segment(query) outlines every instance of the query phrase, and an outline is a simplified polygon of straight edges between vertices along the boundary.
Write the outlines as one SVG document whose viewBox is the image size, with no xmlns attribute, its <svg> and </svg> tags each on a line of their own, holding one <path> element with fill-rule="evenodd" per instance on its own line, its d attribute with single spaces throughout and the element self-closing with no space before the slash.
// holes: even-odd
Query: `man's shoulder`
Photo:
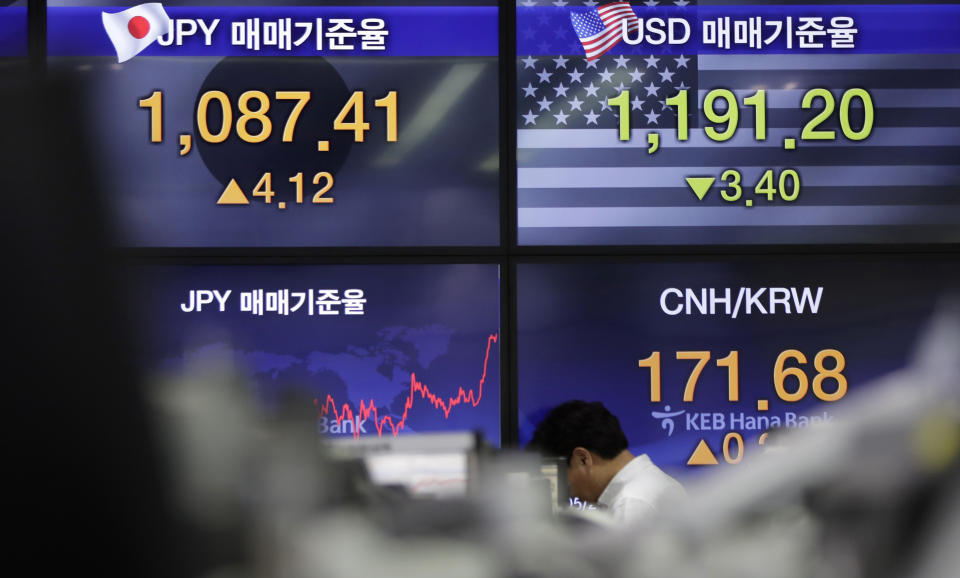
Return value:
<svg viewBox="0 0 960 578">
<path fill-rule="evenodd" d="M 647 499 L 640 497 L 621 494 L 614 499 L 611 503 L 609 509 L 614 518 L 620 521 L 635 521 L 643 519 L 653 515 L 657 512 L 657 507 Z"/>
<path fill-rule="evenodd" d="M 631 471 L 620 492 L 618 498 L 642 500 L 649 503 L 654 507 L 662 500 L 686 495 L 682 485 L 675 479 L 658 467 L 645 455 L 637 456 L 632 464 Z"/>
</svg>

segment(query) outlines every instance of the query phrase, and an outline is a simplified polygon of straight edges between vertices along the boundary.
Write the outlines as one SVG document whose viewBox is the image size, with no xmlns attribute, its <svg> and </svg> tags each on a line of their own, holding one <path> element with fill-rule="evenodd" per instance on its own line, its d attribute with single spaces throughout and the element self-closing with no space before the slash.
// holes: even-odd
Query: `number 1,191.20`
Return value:
<svg viewBox="0 0 960 578">
<path fill-rule="evenodd" d="M 740 111 L 737 97 L 732 91 L 725 89 L 714 89 L 707 93 L 703 101 L 703 114 L 712 125 L 704 127 L 704 132 L 709 139 L 716 142 L 728 141 L 733 137 L 739 125 Z M 861 88 L 853 88 L 842 92 L 839 109 L 839 117 L 841 132 L 846 139 L 853 141 L 862 141 L 870 135 L 873 127 L 875 114 L 872 99 L 867 91 Z M 801 132 L 800 140 L 835 140 L 837 135 L 835 130 L 822 130 L 817 128 L 830 118 L 837 106 L 833 92 L 824 88 L 814 88 L 804 94 L 801 103 L 802 109 L 812 109 L 818 101 L 823 101 L 823 109 L 805 125 Z M 754 121 L 754 139 L 759 142 L 767 140 L 767 96 L 765 90 L 759 90 L 741 100 L 744 106 L 753 109 Z M 665 100 L 665 104 L 677 110 L 677 141 L 689 140 L 689 90 L 682 90 Z M 622 142 L 630 140 L 630 119 L 631 103 L 629 90 L 624 90 L 618 96 L 608 99 L 608 104 L 619 107 L 619 137 Z M 863 111 L 862 126 L 858 129 L 853 127 L 850 113 L 855 100 L 859 100 Z"/>
</svg>

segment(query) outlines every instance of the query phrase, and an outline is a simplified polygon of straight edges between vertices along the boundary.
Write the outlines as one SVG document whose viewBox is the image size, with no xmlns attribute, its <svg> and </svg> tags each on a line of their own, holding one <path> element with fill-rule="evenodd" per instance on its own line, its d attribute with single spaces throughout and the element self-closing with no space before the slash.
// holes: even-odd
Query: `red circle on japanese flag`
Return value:
<svg viewBox="0 0 960 578">
<path fill-rule="evenodd" d="M 141 16 L 133 16 L 128 23 L 128 30 L 133 37 L 137 39 L 143 39 L 149 32 L 150 28 L 150 24 L 148 20 Z"/>
</svg>

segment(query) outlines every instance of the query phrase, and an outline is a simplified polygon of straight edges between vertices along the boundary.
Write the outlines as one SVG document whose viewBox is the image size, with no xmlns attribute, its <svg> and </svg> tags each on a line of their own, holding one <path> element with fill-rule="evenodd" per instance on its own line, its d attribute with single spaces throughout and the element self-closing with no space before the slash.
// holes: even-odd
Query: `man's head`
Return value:
<svg viewBox="0 0 960 578">
<path fill-rule="evenodd" d="M 546 455 L 564 457 L 568 462 L 567 475 L 572 496 L 594 502 L 598 499 L 612 478 L 633 456 L 627 451 L 628 443 L 617 418 L 598 402 L 570 401 L 555 407 L 537 427 L 528 448 L 536 450 Z"/>
</svg>

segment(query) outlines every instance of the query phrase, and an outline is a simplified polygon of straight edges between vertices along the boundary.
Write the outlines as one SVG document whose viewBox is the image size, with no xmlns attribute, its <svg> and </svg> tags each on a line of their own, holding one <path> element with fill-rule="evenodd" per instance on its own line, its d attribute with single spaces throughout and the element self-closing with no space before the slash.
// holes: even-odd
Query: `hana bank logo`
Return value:
<svg viewBox="0 0 960 578">
<path fill-rule="evenodd" d="M 102 11 L 102 20 L 104 28 L 116 51 L 119 63 L 124 62 L 134 57 L 154 42 L 159 37 L 170 32 L 171 22 L 161 3 L 157 2 L 152 2 L 139 5 L 120 12 L 111 14 Z"/>
<path fill-rule="evenodd" d="M 667 436 L 670 437 L 674 431 L 675 427 L 674 418 L 687 412 L 683 410 L 671 412 L 671 405 L 666 405 L 663 411 L 655 411 L 651 412 L 652 417 L 661 421 L 661 429 L 667 430 Z"/>
</svg>

